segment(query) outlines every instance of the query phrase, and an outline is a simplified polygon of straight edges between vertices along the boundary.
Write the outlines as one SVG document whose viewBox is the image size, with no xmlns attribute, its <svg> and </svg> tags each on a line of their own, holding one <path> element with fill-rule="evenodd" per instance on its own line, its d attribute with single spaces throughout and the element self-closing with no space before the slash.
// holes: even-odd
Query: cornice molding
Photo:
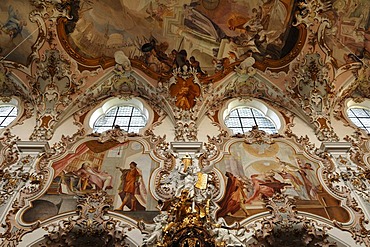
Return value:
<svg viewBox="0 0 370 247">
<path fill-rule="evenodd" d="M 343 154 L 347 153 L 350 149 L 351 147 L 351 143 L 347 142 L 322 142 L 321 147 L 320 145 L 320 150 L 327 152 L 331 154 Z"/>
</svg>

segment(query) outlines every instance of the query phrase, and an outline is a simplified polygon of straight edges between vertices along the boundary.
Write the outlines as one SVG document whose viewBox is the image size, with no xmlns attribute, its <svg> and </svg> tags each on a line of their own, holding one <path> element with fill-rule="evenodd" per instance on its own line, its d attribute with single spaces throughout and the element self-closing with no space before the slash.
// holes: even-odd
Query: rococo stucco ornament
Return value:
<svg viewBox="0 0 370 247">
<path fill-rule="evenodd" d="M 14 192 L 20 184 L 21 181 L 25 182 L 29 179 L 30 175 L 28 172 L 23 172 L 23 167 L 20 167 L 15 170 L 10 168 L 0 169 L 0 177 L 1 181 L 0 186 L 0 206 L 1 206 L 6 203 L 10 197 L 10 196 L 14 194 Z"/>
<path fill-rule="evenodd" d="M 98 142 L 105 143 L 103 142 L 111 141 L 115 141 L 119 143 L 123 143 L 128 141 L 130 137 L 140 136 L 138 134 L 134 133 L 129 133 L 120 128 L 121 127 L 117 125 L 112 129 L 110 129 L 105 131 L 101 133 L 92 133 L 91 136 L 99 137 L 98 138 Z"/>
<path fill-rule="evenodd" d="M 366 168 L 363 168 L 359 166 L 351 165 L 351 163 L 346 157 L 340 156 L 337 158 L 337 162 L 340 164 L 341 170 L 341 171 L 340 175 L 344 181 L 349 187 L 353 189 L 355 193 L 356 193 L 363 198 L 363 200 L 370 204 L 370 169 Z"/>
<path fill-rule="evenodd" d="M 107 211 L 111 206 L 112 202 L 108 195 L 101 191 L 93 194 L 88 194 L 78 198 L 78 205 L 76 211 L 77 215 L 50 225 L 44 226 L 43 228 L 48 231 L 44 241 L 39 246 L 82 246 L 93 243 L 102 246 L 129 246 L 127 242 L 125 241 L 126 233 L 132 229 L 132 227 L 111 217 L 106 215 Z"/>
<path fill-rule="evenodd" d="M 336 161 L 342 170 L 337 172 L 333 163 L 331 162 L 328 154 L 326 154 L 326 160 L 328 160 L 325 164 L 323 171 L 323 176 L 325 183 L 331 191 L 331 192 L 344 199 L 343 202 L 351 211 L 354 214 L 352 222 L 346 223 L 337 222 L 336 220 L 333 221 L 334 225 L 342 230 L 350 232 L 356 243 L 363 243 L 367 246 L 370 244 L 369 239 L 370 232 L 366 226 L 368 222 L 363 210 L 359 206 L 359 202 L 353 195 L 353 193 L 359 193 L 361 197 L 366 198 L 367 193 L 363 193 L 362 189 L 364 183 L 368 183 L 366 176 L 367 173 L 359 173 L 360 177 L 356 178 L 352 178 L 352 175 L 357 174 L 351 171 L 353 167 L 350 164 L 349 160 L 343 156 L 339 156 Z M 347 167 L 350 168 L 348 171 Z"/>
<path fill-rule="evenodd" d="M 257 241 L 248 246 L 320 246 L 333 247 L 338 245 L 330 240 L 329 241 L 328 231 L 331 227 L 319 223 L 314 220 L 298 214 L 294 200 L 282 194 L 276 194 L 272 197 L 265 200 L 266 206 L 269 210 L 271 215 L 265 217 L 257 223 L 256 221 L 255 226 L 261 225 L 255 229 L 252 225 L 254 233 L 253 238 Z"/>
<path fill-rule="evenodd" d="M 299 104 L 305 115 L 309 116 L 310 121 L 314 126 L 316 135 L 320 141 L 338 141 L 339 138 L 334 131 L 330 121 L 330 110 L 333 105 L 333 100 L 334 96 L 333 93 L 334 86 L 329 76 L 329 72 L 318 53 L 314 53 L 312 54 L 306 54 L 303 61 L 295 67 L 295 74 L 292 82 L 287 84 L 287 90 L 291 97 Z"/>
<path fill-rule="evenodd" d="M 19 157 L 19 152 L 17 148 L 16 147 L 16 142 L 20 140 L 18 136 L 12 135 L 10 129 L 5 129 L 3 133 L 2 132 L 3 137 L 0 137 L 0 141 L 2 148 L 1 150 L 2 158 L 0 159 L 2 163 L 0 164 L 0 168 L 6 167 L 17 162 L 17 161 Z"/>
<path fill-rule="evenodd" d="M 0 101 L 7 103 L 16 100 L 19 115 L 13 123 L 0 131 L 0 213 L 1 219 L 0 246 L 34 245 L 27 240 L 39 238 L 38 246 L 86 246 L 90 245 L 109 246 L 223 247 L 228 246 L 337 246 L 333 239 L 341 240 L 342 235 L 349 235 L 339 245 L 370 245 L 368 210 L 370 202 L 369 143 L 367 132 L 355 127 L 346 115 L 349 99 L 356 103 L 367 103 L 370 94 L 369 45 L 369 3 L 365 0 L 356 0 L 194 1 L 128 1 L 70 0 L 6 0 L 0 8 Z M 274 167 L 291 168 L 290 175 L 305 171 L 316 181 L 315 186 L 332 197 L 335 207 L 308 195 L 305 201 L 287 196 L 286 189 L 267 196 L 251 184 L 252 176 Z M 118 125 L 102 133 L 92 133 L 90 123 L 103 106 L 112 107 L 108 102 L 122 102 L 138 99 L 148 111 L 148 125 L 138 134 L 124 132 Z M 269 134 L 255 127 L 249 132 L 233 135 L 224 123 L 226 112 L 234 107 L 251 106 L 253 102 L 263 103 L 268 109 L 276 112 L 282 123 L 278 134 Z M 145 203 L 136 213 L 136 207 L 117 207 L 125 174 L 117 172 L 115 163 L 126 169 L 134 159 L 140 160 L 139 165 L 148 190 Z M 73 156 L 78 169 L 77 158 L 100 160 L 95 169 L 111 176 L 112 186 L 107 192 L 97 190 L 95 185 L 71 169 Z M 245 171 L 244 195 L 226 191 L 229 180 L 227 171 L 236 156 L 241 165 L 232 169 Z M 338 143 L 343 138 L 352 144 L 348 155 L 337 158 L 315 146 L 321 142 Z M 220 209 L 231 210 L 220 203 L 227 195 L 238 197 L 240 205 L 253 195 L 256 200 L 235 214 L 230 211 L 220 216 Z M 46 142 L 51 148 L 25 157 L 17 144 L 21 140 L 30 143 Z M 198 142 L 204 147 L 193 153 L 177 152 L 170 141 L 186 144 Z M 46 216 L 36 203 L 52 197 L 57 213 Z M 61 176 L 66 172 L 79 184 L 73 195 L 64 193 L 60 188 L 70 185 L 71 181 Z M 293 192 L 293 178 L 283 177 L 284 173 L 271 173 Z M 266 155 L 265 148 L 279 146 L 279 157 Z M 301 164 L 297 156 L 316 165 L 315 170 Z M 40 213 L 35 221 L 25 218 L 34 212 Z M 86 156 L 76 151 L 83 143 L 86 148 Z M 315 206 L 312 211 L 304 211 L 302 203 Z M 154 223 L 145 222 L 130 215 L 153 219 Z M 54 165 L 59 161 L 64 165 L 58 174 Z M 238 145 L 238 150 L 249 154 L 241 156 L 232 149 Z M 134 231 L 137 237 L 132 243 L 128 236 Z M 81 188 L 82 180 L 90 191 Z M 157 203 L 158 215 L 152 217 Z M 92 153 L 102 155 L 94 159 Z M 343 128 L 350 133 L 340 133 Z M 54 203 L 60 199 L 64 204 Z M 19 8 L 12 12 L 13 5 Z"/>
</svg>

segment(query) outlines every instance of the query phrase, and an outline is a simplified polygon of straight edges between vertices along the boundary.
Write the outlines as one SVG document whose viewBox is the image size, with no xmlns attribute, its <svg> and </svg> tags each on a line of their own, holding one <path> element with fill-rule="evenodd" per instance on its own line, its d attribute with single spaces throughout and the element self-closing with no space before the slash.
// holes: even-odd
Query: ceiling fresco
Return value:
<svg viewBox="0 0 370 247">
<path fill-rule="evenodd" d="M 29 1 L 18 1 L 4 0 L 0 6 L 0 52 L 1 60 L 10 60 L 25 65 L 29 65 L 31 61 L 30 55 L 34 52 L 31 47 L 34 45 L 39 34 L 38 25 L 29 19 L 29 13 L 33 10 L 34 6 L 33 7 Z"/>
<path fill-rule="evenodd" d="M 143 62 L 152 70 L 157 73 L 169 73 L 174 67 L 193 66 L 186 61 L 193 56 L 195 61 L 199 63 L 204 74 L 212 75 L 222 67 L 238 61 L 242 61 L 253 53 L 257 61 L 280 66 L 287 62 L 275 62 L 287 56 L 298 43 L 304 30 L 294 27 L 294 15 L 298 7 L 293 1 L 284 1 L 235 1 L 231 4 L 227 1 L 216 1 L 212 4 L 206 1 L 194 1 L 182 4 L 175 1 L 142 1 L 137 4 L 129 4 L 118 1 L 101 2 L 83 1 L 79 4 L 75 3 L 70 6 L 71 19 L 62 21 L 59 34 L 66 46 L 86 59 L 88 65 L 98 65 L 96 59 L 103 58 L 108 59 L 113 57 L 116 51 L 121 50 L 129 57 Z M 110 62 L 105 61 L 103 66 L 107 66 Z M 180 55 L 180 51 L 186 56 Z"/>
<path fill-rule="evenodd" d="M 358 60 L 365 57 L 370 58 L 370 21 L 368 17 L 370 4 L 367 0 L 363 1 L 348 1 L 350 2 L 342 1 L 335 1 L 333 4 L 333 10 L 328 14 L 328 18 L 333 21 L 331 30 L 325 33 L 325 40 L 333 53 L 333 57 L 337 60 L 338 67 L 350 62 Z"/>
</svg>

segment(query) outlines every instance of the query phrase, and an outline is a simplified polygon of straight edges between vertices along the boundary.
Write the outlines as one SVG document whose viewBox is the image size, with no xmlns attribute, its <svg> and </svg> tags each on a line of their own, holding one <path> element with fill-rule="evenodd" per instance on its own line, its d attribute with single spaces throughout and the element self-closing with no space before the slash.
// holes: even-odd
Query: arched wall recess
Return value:
<svg viewBox="0 0 370 247">
<path fill-rule="evenodd" d="M 109 204 L 114 211 L 119 215 L 121 211 L 129 211 L 131 207 L 135 207 L 139 210 L 155 210 L 156 202 L 152 196 L 152 190 L 148 187 L 152 178 L 150 174 L 160 163 L 164 162 L 155 152 L 149 137 L 145 138 L 138 138 L 138 136 L 130 136 L 126 133 L 119 130 L 112 130 L 101 134 L 99 137 L 89 137 L 72 144 L 69 151 L 60 156 L 52 158 L 41 157 L 37 161 L 36 166 L 40 167 L 45 177 L 46 181 L 42 188 L 36 194 L 21 199 L 25 201 L 25 205 L 17 213 L 16 219 L 19 225 L 26 228 L 32 227 L 37 222 L 41 222 L 42 225 L 48 224 L 50 218 L 58 218 L 58 215 L 64 215 L 70 211 L 74 211 L 78 204 L 77 198 L 99 191 L 106 192 L 106 196 L 111 200 Z M 135 202 L 135 205 L 130 202 L 124 205 L 126 208 L 120 209 L 124 200 L 123 188 L 127 185 L 124 179 L 124 175 L 130 170 L 133 161 L 136 165 L 135 169 L 140 172 L 140 195 Z"/>
<path fill-rule="evenodd" d="M 18 246 L 56 246 L 65 245 L 84 246 L 94 243 L 101 246 L 109 246 L 113 243 L 122 246 L 128 245 L 131 246 L 141 246 L 142 234 L 137 227 L 137 221 L 124 215 L 109 210 L 112 199 L 105 192 L 97 192 L 86 195 L 79 195 L 77 204 L 75 210 L 54 216 L 42 222 L 35 227 L 32 232 L 26 235 L 23 240 Z"/>
<path fill-rule="evenodd" d="M 284 121 L 282 116 L 275 110 L 271 107 L 266 105 L 263 101 L 255 99 L 251 98 L 253 99 L 241 100 L 236 99 L 228 101 L 219 113 L 220 115 L 220 119 L 222 119 L 221 124 L 227 128 L 225 124 L 225 120 L 230 113 L 232 111 L 235 109 L 244 107 L 257 109 L 261 112 L 269 119 L 274 123 L 278 132 L 282 131 L 284 127 Z"/>
<path fill-rule="evenodd" d="M 252 246 L 264 244 L 268 245 L 281 246 L 292 245 L 296 246 L 313 245 L 322 246 L 326 244 L 339 247 L 346 247 L 357 246 L 355 241 L 351 237 L 350 232 L 343 232 L 338 228 L 329 220 L 314 214 L 300 211 L 294 199 L 281 195 L 276 195 L 265 201 L 265 206 L 270 211 L 259 213 L 239 223 L 244 229 L 249 229 L 249 234 L 243 240 L 244 246 Z M 236 235 L 239 233 L 233 232 L 229 232 Z M 307 242 L 303 243 L 305 238 Z"/>
<path fill-rule="evenodd" d="M 115 98 L 111 98 L 102 103 L 97 107 L 95 109 L 91 110 L 87 117 L 86 123 L 87 121 L 88 123 L 88 129 L 92 130 L 94 126 L 94 124 L 97 120 L 111 109 L 116 106 L 131 106 L 137 108 L 143 115 L 143 116 L 146 120 L 146 125 L 138 132 L 143 133 L 150 126 L 153 121 L 154 117 L 154 115 L 153 111 L 146 102 L 138 98 L 125 99 Z"/>
<path fill-rule="evenodd" d="M 330 161 L 321 158 L 305 151 L 305 148 L 291 140 L 281 137 L 274 138 L 261 130 L 252 130 L 251 132 L 239 137 L 226 141 L 222 148 L 224 154 L 213 161 L 217 169 L 225 176 L 227 192 L 221 200 L 217 202 L 219 208 L 216 213 L 216 217 L 225 217 L 229 222 L 236 221 L 242 221 L 247 218 L 267 210 L 264 206 L 263 198 L 271 198 L 276 192 L 296 199 L 297 209 L 329 220 L 335 220 L 346 225 L 352 225 L 354 215 L 351 209 L 344 203 L 346 199 L 331 191 L 326 182 L 324 176 L 327 172 L 328 167 L 332 165 Z M 237 197 L 241 201 L 234 201 Z"/>
</svg>

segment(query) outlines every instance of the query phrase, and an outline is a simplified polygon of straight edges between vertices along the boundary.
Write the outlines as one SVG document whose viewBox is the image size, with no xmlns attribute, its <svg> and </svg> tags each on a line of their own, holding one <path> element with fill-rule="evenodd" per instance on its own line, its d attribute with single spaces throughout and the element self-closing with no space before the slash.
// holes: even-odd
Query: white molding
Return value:
<svg viewBox="0 0 370 247">
<path fill-rule="evenodd" d="M 194 154 L 199 153 L 202 147 L 202 142 L 171 142 L 171 149 L 175 152 L 180 154 L 184 154 L 188 153 L 189 154 Z"/>
<path fill-rule="evenodd" d="M 351 143 L 347 142 L 322 142 L 320 148 L 320 150 L 328 152 L 333 155 L 334 154 L 346 154 L 349 150 L 351 146 Z"/>
<path fill-rule="evenodd" d="M 50 148 L 50 147 L 47 141 L 18 141 L 17 140 L 16 145 L 18 149 L 21 153 L 39 153 L 48 151 Z"/>
</svg>

